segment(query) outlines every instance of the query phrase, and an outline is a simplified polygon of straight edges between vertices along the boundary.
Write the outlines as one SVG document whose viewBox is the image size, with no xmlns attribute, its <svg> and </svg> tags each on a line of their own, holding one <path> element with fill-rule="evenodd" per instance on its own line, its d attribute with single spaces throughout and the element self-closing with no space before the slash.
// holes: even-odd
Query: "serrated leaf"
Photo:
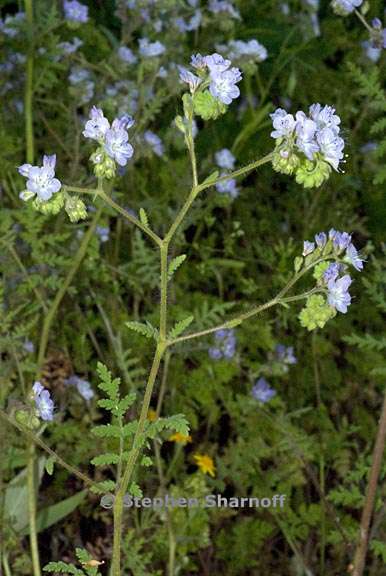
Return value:
<svg viewBox="0 0 386 576">
<path fill-rule="evenodd" d="M 120 460 L 119 455 L 111 453 L 105 453 L 97 456 L 92 459 L 91 462 L 94 466 L 102 466 L 114 464 L 118 464 L 119 460 Z"/>
<path fill-rule="evenodd" d="M 191 324 L 194 319 L 194 316 L 190 316 L 178 322 L 177 322 L 170 332 L 168 336 L 172 340 L 178 337 L 181 333 L 185 331 L 187 327 Z"/>
<path fill-rule="evenodd" d="M 143 497 L 143 492 L 137 483 L 133 482 L 132 482 L 129 487 L 129 493 L 133 495 L 134 497 L 141 498 Z"/>
<path fill-rule="evenodd" d="M 176 271 L 186 259 L 186 254 L 183 254 L 178 256 L 171 260 L 168 267 L 168 280 L 170 281 L 172 277 Z"/>
<path fill-rule="evenodd" d="M 43 571 L 50 572 L 57 572 L 66 574 L 70 574 L 76 576 L 85 576 L 85 573 L 81 570 L 76 568 L 74 565 L 60 561 L 58 562 L 51 562 L 45 566 L 44 565 Z"/>
<path fill-rule="evenodd" d="M 91 488 L 91 491 L 97 494 L 103 494 L 111 492 L 114 492 L 115 488 L 115 482 L 111 480 L 105 480 L 93 485 Z"/>
<path fill-rule="evenodd" d="M 97 386 L 106 393 L 111 400 L 117 399 L 120 383 L 120 378 L 113 379 L 111 373 L 105 365 L 98 361 L 97 367 L 97 371 L 101 381 Z"/>
<path fill-rule="evenodd" d="M 105 425 L 99 425 L 92 428 L 91 431 L 95 436 L 102 438 L 120 438 L 121 436 L 121 430 L 118 425 L 107 424 Z"/>
<path fill-rule="evenodd" d="M 158 332 L 156 328 L 153 327 L 150 323 L 146 322 L 146 324 L 140 322 L 132 321 L 128 321 L 130 322 L 126 322 L 126 325 L 129 329 L 134 331 L 148 338 L 154 338 L 156 341 L 158 337 Z"/>
<path fill-rule="evenodd" d="M 141 461 L 141 465 L 145 467 L 149 467 L 152 466 L 153 462 L 151 458 L 148 456 L 143 456 Z"/>
<path fill-rule="evenodd" d="M 148 217 L 145 210 L 141 207 L 139 211 L 140 220 L 143 225 L 147 227 L 149 227 L 149 224 Z"/>
</svg>

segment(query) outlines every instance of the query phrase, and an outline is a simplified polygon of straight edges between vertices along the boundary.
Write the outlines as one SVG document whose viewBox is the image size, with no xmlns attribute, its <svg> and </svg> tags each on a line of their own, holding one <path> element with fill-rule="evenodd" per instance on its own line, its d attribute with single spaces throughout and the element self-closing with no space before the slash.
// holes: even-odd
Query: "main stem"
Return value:
<svg viewBox="0 0 386 576">
<path fill-rule="evenodd" d="M 354 559 L 354 565 L 353 576 L 362 576 L 364 569 L 366 556 L 368 545 L 369 531 L 371 519 L 373 511 L 378 483 L 382 462 L 385 445 L 386 435 L 386 390 L 385 392 L 382 409 L 375 446 L 374 449 L 371 470 L 366 493 L 366 497 L 361 519 L 359 540 Z"/>
<path fill-rule="evenodd" d="M 141 442 L 144 431 L 153 390 L 155 382 L 159 369 L 161 360 L 166 347 L 164 343 L 159 342 L 156 349 L 151 369 L 146 386 L 145 393 L 138 424 L 126 468 L 119 486 L 116 492 L 113 510 L 114 522 L 113 552 L 111 576 L 121 576 L 121 554 L 122 522 L 122 518 L 124 497 L 127 491 L 134 469 L 137 460 L 141 450 Z"/>
</svg>

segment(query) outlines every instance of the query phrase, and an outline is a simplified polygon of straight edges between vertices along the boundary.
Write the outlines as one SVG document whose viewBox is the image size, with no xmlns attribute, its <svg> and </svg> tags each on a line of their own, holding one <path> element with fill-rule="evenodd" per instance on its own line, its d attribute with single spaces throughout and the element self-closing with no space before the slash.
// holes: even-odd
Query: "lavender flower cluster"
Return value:
<svg viewBox="0 0 386 576">
<path fill-rule="evenodd" d="M 333 107 L 317 103 L 310 106 L 308 116 L 302 111 L 297 111 L 295 117 L 279 107 L 271 116 L 274 130 L 270 134 L 276 141 L 276 147 L 274 153 L 273 166 L 275 170 L 287 174 L 296 173 L 296 181 L 307 187 L 318 186 L 329 177 L 331 166 L 334 170 L 339 171 L 339 165 L 344 156 L 344 140 L 339 136 L 341 120 Z"/>
<path fill-rule="evenodd" d="M 231 67 L 231 61 L 223 58 L 219 53 L 214 53 L 210 55 L 204 56 L 200 54 L 193 55 L 191 59 L 191 64 L 197 71 L 199 75 L 195 75 L 184 67 L 180 67 L 180 79 L 189 85 L 192 94 L 198 89 L 201 84 L 206 85 L 209 83 L 209 91 L 212 96 L 223 104 L 228 105 L 235 99 L 239 97 L 240 91 L 237 84 L 242 78 L 240 70 L 235 67 Z"/>
<path fill-rule="evenodd" d="M 329 264 L 323 263 L 320 280 L 322 284 L 327 287 L 327 303 L 335 310 L 342 313 L 346 313 L 347 309 L 351 302 L 351 297 L 348 290 L 352 282 L 352 280 L 349 274 L 345 274 L 346 268 L 345 264 L 352 265 L 358 272 L 363 269 L 363 259 L 352 242 L 352 238 L 350 234 L 346 232 L 342 232 L 331 229 L 328 234 L 321 232 L 315 236 L 315 242 L 304 242 L 303 256 L 309 256 L 315 254 L 317 257 L 325 255 L 340 261 L 335 261 Z"/>
<path fill-rule="evenodd" d="M 112 178 L 115 174 L 115 162 L 120 166 L 125 166 L 128 160 L 132 157 L 134 150 L 129 141 L 128 129 L 133 126 L 134 121 L 129 115 L 124 115 L 114 120 L 111 125 L 101 109 L 94 106 L 91 110 L 89 119 L 86 123 L 83 135 L 87 138 L 97 141 L 100 146 L 91 158 L 95 166 L 95 174 L 99 177 Z"/>
<path fill-rule="evenodd" d="M 262 377 L 257 380 L 251 391 L 252 397 L 261 403 L 264 404 L 268 402 L 276 395 L 276 391 L 271 387 L 265 378 Z"/>
</svg>

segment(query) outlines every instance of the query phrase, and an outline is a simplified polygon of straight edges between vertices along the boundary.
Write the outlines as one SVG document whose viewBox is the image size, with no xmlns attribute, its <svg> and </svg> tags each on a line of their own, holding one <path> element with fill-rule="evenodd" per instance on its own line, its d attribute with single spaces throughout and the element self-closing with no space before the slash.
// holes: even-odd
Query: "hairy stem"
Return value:
<svg viewBox="0 0 386 576">
<path fill-rule="evenodd" d="M 33 0 L 25 0 L 24 4 L 25 8 L 27 24 L 28 46 L 26 68 L 26 76 L 24 100 L 25 108 L 25 123 L 26 145 L 26 157 L 28 163 L 32 164 L 34 160 L 34 143 L 33 120 L 33 85 L 34 63 L 34 33 L 33 28 L 34 24 L 33 19 Z"/>
<path fill-rule="evenodd" d="M 254 307 L 250 310 L 230 320 L 224 322 L 217 326 L 194 333 L 179 337 L 168 343 L 170 345 L 211 334 L 221 329 L 228 329 L 239 325 L 244 321 L 258 314 L 267 309 L 279 304 L 284 304 L 307 298 L 318 291 L 317 289 L 313 289 L 304 293 L 284 298 L 283 295 L 289 288 L 284 292 L 279 293 L 283 296 L 278 296 L 267 302 L 261 305 Z"/>
<path fill-rule="evenodd" d="M 386 438 L 386 392 L 385 392 L 380 420 L 379 423 L 376 441 L 373 453 L 372 463 L 369 480 L 367 485 L 365 503 L 363 510 L 361 519 L 359 539 L 354 559 L 354 565 L 353 576 L 362 576 L 364 571 L 366 555 L 368 546 L 370 524 L 373 512 L 379 478 L 382 462 Z"/>
<path fill-rule="evenodd" d="M 121 550 L 122 528 L 122 518 L 124 498 L 133 475 L 134 469 L 142 447 L 142 440 L 155 381 L 159 370 L 161 360 L 166 347 L 165 343 L 159 342 L 156 349 L 152 365 L 146 386 L 144 398 L 136 431 L 126 467 L 121 481 L 116 492 L 113 510 L 114 518 L 113 552 L 111 574 L 113 576 L 121 576 Z"/>
<path fill-rule="evenodd" d="M 28 458 L 27 463 L 27 477 L 28 499 L 29 534 L 30 536 L 30 547 L 32 560 L 33 572 L 33 576 L 40 576 L 41 574 L 39 552 L 37 535 L 36 514 L 36 498 L 35 475 L 35 445 L 29 438 L 27 445 Z"/>
</svg>

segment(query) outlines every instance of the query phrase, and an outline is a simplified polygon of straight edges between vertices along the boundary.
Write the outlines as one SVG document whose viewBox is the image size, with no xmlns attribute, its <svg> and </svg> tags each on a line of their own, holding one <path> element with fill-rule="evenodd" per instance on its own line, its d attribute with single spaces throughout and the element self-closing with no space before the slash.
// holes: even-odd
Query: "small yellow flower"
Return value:
<svg viewBox="0 0 386 576">
<path fill-rule="evenodd" d="M 199 468 L 204 474 L 208 474 L 213 477 L 215 476 L 215 467 L 213 459 L 210 456 L 206 455 L 195 454 L 193 459 L 197 462 L 196 463 Z"/>
<path fill-rule="evenodd" d="M 168 438 L 169 441 L 181 444 L 185 444 L 193 442 L 192 441 L 192 437 L 189 435 L 185 435 L 178 432 L 177 432 L 173 434 Z"/>
<path fill-rule="evenodd" d="M 153 422 L 157 420 L 157 414 L 155 410 L 153 409 L 149 409 L 147 415 L 147 419 L 152 422 Z"/>
</svg>

